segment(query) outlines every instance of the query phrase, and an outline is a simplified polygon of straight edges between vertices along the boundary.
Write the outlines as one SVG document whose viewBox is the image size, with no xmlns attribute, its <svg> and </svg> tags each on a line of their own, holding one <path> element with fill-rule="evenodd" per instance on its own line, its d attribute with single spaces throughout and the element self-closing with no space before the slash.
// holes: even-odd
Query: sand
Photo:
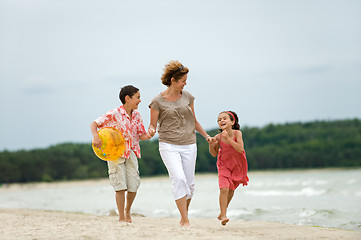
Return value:
<svg viewBox="0 0 361 240">
<path fill-rule="evenodd" d="M 129 224 L 121 223 L 117 222 L 118 216 L 100 216 L 78 213 L 38 210 L 8 209 L 0 209 L 0 239 L 15 239 L 19 240 L 26 239 L 37 240 L 66 239 L 82 239 L 86 240 L 105 239 L 162 239 L 166 240 L 175 239 L 183 240 L 200 239 L 240 239 L 245 240 L 266 239 L 270 240 L 277 239 L 293 239 L 297 240 L 308 239 L 354 240 L 361 239 L 361 232 L 337 229 L 332 229 L 319 227 L 303 226 L 285 224 L 268 222 L 244 221 L 230 221 L 225 227 L 221 226 L 218 220 L 214 219 L 191 219 L 191 227 L 187 228 L 181 228 L 178 223 L 179 219 L 171 218 L 151 218 L 140 216 L 132 216 L 134 222 Z"/>
</svg>

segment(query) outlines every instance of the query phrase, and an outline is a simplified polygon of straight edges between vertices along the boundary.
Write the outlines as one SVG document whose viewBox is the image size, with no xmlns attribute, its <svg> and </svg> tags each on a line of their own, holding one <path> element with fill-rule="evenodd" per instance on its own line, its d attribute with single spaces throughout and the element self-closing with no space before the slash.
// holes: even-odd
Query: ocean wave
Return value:
<svg viewBox="0 0 361 240">
<path fill-rule="evenodd" d="M 253 190 L 247 191 L 244 192 L 245 195 L 258 196 L 309 196 L 319 196 L 324 194 L 328 191 L 324 190 L 318 190 L 311 188 L 304 188 L 298 191 L 276 190 L 261 190 L 257 191 Z"/>
<path fill-rule="evenodd" d="M 274 181 L 270 182 L 266 181 L 253 182 L 252 185 L 252 186 L 257 187 L 284 187 L 303 186 L 312 186 L 314 185 L 319 186 L 323 186 L 329 184 L 329 182 L 324 180 L 306 180 L 302 181 L 298 180 L 284 179 L 286 180 L 278 181 Z"/>
</svg>

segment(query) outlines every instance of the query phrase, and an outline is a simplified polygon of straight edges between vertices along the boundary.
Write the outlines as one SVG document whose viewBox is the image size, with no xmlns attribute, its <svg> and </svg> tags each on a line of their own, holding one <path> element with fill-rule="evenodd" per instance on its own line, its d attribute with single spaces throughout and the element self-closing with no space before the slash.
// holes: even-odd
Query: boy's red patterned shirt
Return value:
<svg viewBox="0 0 361 240">
<path fill-rule="evenodd" d="M 126 143 L 126 149 L 122 157 L 128 159 L 130 155 L 130 150 L 131 148 L 139 159 L 141 157 L 139 141 L 140 136 L 146 133 L 140 113 L 136 110 L 132 110 L 132 118 L 131 120 L 123 105 L 119 107 L 109 111 L 104 115 L 95 120 L 99 128 L 109 127 L 113 127 L 121 131 L 122 134 Z"/>
</svg>

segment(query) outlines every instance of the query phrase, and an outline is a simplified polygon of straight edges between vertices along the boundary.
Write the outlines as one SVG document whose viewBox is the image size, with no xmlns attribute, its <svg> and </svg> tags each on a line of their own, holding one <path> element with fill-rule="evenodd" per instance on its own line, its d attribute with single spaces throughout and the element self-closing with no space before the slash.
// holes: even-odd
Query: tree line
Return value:
<svg viewBox="0 0 361 240">
<path fill-rule="evenodd" d="M 241 129 L 250 171 L 255 170 L 280 169 L 342 167 L 361 167 L 361 120 L 357 119 L 350 120 L 301 122 L 281 124 L 272 124 L 259 128 L 246 126 Z M 73 143 L 64 143 L 41 149 L 10 151 L 0 151 L 0 183 L 43 181 L 98 178 L 107 177 L 107 163 L 97 158 L 93 152 L 90 143 L 77 144 Z M 141 141 L 142 158 L 138 160 L 141 176 L 153 176 L 167 173 L 158 151 L 158 140 Z M 197 133 L 198 153 L 196 167 L 196 172 L 216 172 L 216 159 L 209 154 L 208 143 Z M 207 132 L 212 136 L 218 133 L 218 128 Z"/>
</svg>

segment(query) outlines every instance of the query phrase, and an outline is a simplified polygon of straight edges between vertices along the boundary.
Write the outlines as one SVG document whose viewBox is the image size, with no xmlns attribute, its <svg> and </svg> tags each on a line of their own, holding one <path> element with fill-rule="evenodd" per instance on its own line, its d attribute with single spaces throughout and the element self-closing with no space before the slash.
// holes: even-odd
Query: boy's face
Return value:
<svg viewBox="0 0 361 240">
<path fill-rule="evenodd" d="M 135 109 L 137 109 L 140 102 L 141 102 L 140 97 L 140 93 L 139 91 L 136 93 L 131 97 L 127 98 L 126 104 L 127 103 L 133 111 L 134 108 Z"/>
</svg>

